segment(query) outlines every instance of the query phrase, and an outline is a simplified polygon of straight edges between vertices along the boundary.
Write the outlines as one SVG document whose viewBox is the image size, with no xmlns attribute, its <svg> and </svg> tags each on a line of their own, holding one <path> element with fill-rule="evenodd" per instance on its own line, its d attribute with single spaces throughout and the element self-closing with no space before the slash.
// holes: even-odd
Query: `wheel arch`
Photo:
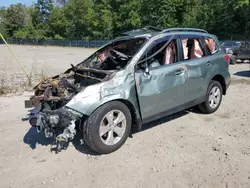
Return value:
<svg viewBox="0 0 250 188">
<path fill-rule="evenodd" d="M 134 120 L 138 118 L 135 107 L 134 106 L 129 100 L 121 99 L 117 99 L 112 101 L 119 101 L 123 103 L 127 106 L 131 113 L 132 119 L 133 120 Z"/>
<path fill-rule="evenodd" d="M 109 102 L 116 101 L 118 101 L 126 105 L 127 107 L 130 111 L 132 119 L 132 125 L 136 125 L 138 129 L 138 130 L 142 130 L 141 129 L 142 124 L 141 117 L 138 110 L 136 108 L 131 101 L 124 99 L 115 99 L 110 101 L 109 101 L 103 104 L 103 105 Z"/>
<path fill-rule="evenodd" d="M 221 84 L 223 92 L 223 95 L 226 95 L 226 84 L 225 80 L 223 76 L 219 74 L 218 74 L 214 76 L 211 80 L 217 81 Z"/>
<path fill-rule="evenodd" d="M 112 98 L 114 99 L 106 100 L 104 101 L 106 102 L 103 102 L 97 106 L 96 105 L 93 109 L 92 107 L 91 113 L 87 116 L 89 116 L 97 109 L 101 106 L 102 106 L 110 102 L 117 101 L 118 101 L 126 105 L 129 110 L 131 114 L 132 120 L 132 125 L 134 124 L 136 125 L 138 130 L 141 130 L 142 126 L 142 122 L 140 113 L 138 105 L 134 104 L 130 100 L 122 98 Z"/>
</svg>

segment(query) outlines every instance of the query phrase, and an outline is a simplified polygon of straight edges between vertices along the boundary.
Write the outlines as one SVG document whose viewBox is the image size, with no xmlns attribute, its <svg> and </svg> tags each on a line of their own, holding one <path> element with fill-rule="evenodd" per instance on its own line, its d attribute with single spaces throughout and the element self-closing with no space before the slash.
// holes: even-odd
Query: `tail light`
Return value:
<svg viewBox="0 0 250 188">
<path fill-rule="evenodd" d="M 230 63 L 230 59 L 229 55 L 225 55 L 224 58 L 228 63 Z"/>
</svg>

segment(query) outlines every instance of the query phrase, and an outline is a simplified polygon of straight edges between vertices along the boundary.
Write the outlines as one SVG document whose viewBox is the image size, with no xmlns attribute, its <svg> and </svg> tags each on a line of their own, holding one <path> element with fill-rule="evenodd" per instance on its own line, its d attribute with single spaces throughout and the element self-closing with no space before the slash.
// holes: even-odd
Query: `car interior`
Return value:
<svg viewBox="0 0 250 188">
<path fill-rule="evenodd" d="M 210 38 L 206 38 L 205 41 L 205 43 L 210 53 L 210 54 L 214 54 L 217 50 L 215 41 L 214 40 Z"/>
<path fill-rule="evenodd" d="M 146 61 L 145 62 L 145 63 L 140 64 L 139 67 L 143 68 L 148 67 L 149 69 L 151 68 L 158 67 L 164 65 L 172 64 L 177 62 L 177 45 L 176 40 L 172 40 L 165 48 L 163 48 L 167 41 L 164 41 L 156 44 L 151 48 L 148 51 L 142 58 L 141 61 L 143 61 L 148 58 L 151 57 L 151 58 Z"/>
<path fill-rule="evenodd" d="M 178 60 L 177 46 L 177 42 L 176 40 L 172 40 L 168 45 L 168 46 L 159 52 L 158 52 L 166 43 L 166 41 L 157 44 L 150 49 L 142 59 L 146 59 L 146 58 L 151 56 L 154 55 L 152 58 L 147 61 L 147 64 L 148 68 L 152 68 L 164 65 L 169 65 L 177 62 Z M 184 56 L 184 60 L 188 60 L 193 59 L 200 58 L 204 57 L 204 50 L 203 50 L 199 39 L 191 38 L 187 38 L 189 39 L 183 39 L 182 42 L 182 47 Z M 153 54 L 157 53 L 156 54 L 156 55 Z"/>
<path fill-rule="evenodd" d="M 124 68 L 128 63 L 131 59 L 138 51 L 143 45 L 146 41 L 146 38 L 134 38 L 132 39 L 117 41 L 103 48 L 98 51 L 85 61 L 82 65 L 91 68 L 103 70 L 120 70 Z"/>
<path fill-rule="evenodd" d="M 198 39 L 188 38 L 190 39 L 183 39 L 182 42 L 183 52 L 184 56 L 184 60 L 188 60 L 198 58 L 202 58 L 204 56 L 204 52 L 203 52 L 202 48 Z"/>
</svg>

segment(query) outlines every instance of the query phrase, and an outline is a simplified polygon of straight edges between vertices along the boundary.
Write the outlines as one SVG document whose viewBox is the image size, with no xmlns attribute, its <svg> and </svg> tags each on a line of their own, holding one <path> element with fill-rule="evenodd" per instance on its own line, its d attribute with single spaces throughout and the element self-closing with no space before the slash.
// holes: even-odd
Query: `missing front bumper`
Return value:
<svg viewBox="0 0 250 188">
<path fill-rule="evenodd" d="M 24 107 L 27 108 L 32 108 L 36 106 L 32 103 L 32 101 L 31 100 L 25 100 L 24 103 Z"/>
</svg>

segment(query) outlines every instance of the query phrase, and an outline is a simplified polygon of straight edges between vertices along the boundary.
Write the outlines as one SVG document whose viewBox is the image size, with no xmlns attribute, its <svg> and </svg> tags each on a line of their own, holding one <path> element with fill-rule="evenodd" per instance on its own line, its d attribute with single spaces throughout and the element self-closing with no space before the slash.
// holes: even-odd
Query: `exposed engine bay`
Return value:
<svg viewBox="0 0 250 188">
<path fill-rule="evenodd" d="M 138 51 L 140 49 L 147 39 L 142 37 L 140 38 L 135 38 L 124 40 L 118 40 L 103 47 L 81 63 L 75 66 L 74 65 L 64 73 L 47 79 L 39 83 L 35 88 L 35 94 L 31 97 L 29 101 L 25 101 L 25 108 L 36 107 L 31 112 L 29 116 L 29 121 L 32 126 L 36 128 L 38 133 L 44 133 L 47 139 L 51 137 L 55 139 L 55 150 L 59 151 L 63 148 L 64 144 L 73 139 L 76 133 L 76 129 L 82 124 L 83 118 L 83 114 L 70 109 L 65 106 L 75 96 L 80 92 L 84 92 L 85 88 L 108 80 L 112 78 L 114 74 L 120 70 L 124 69 L 131 59 Z"/>
</svg>

